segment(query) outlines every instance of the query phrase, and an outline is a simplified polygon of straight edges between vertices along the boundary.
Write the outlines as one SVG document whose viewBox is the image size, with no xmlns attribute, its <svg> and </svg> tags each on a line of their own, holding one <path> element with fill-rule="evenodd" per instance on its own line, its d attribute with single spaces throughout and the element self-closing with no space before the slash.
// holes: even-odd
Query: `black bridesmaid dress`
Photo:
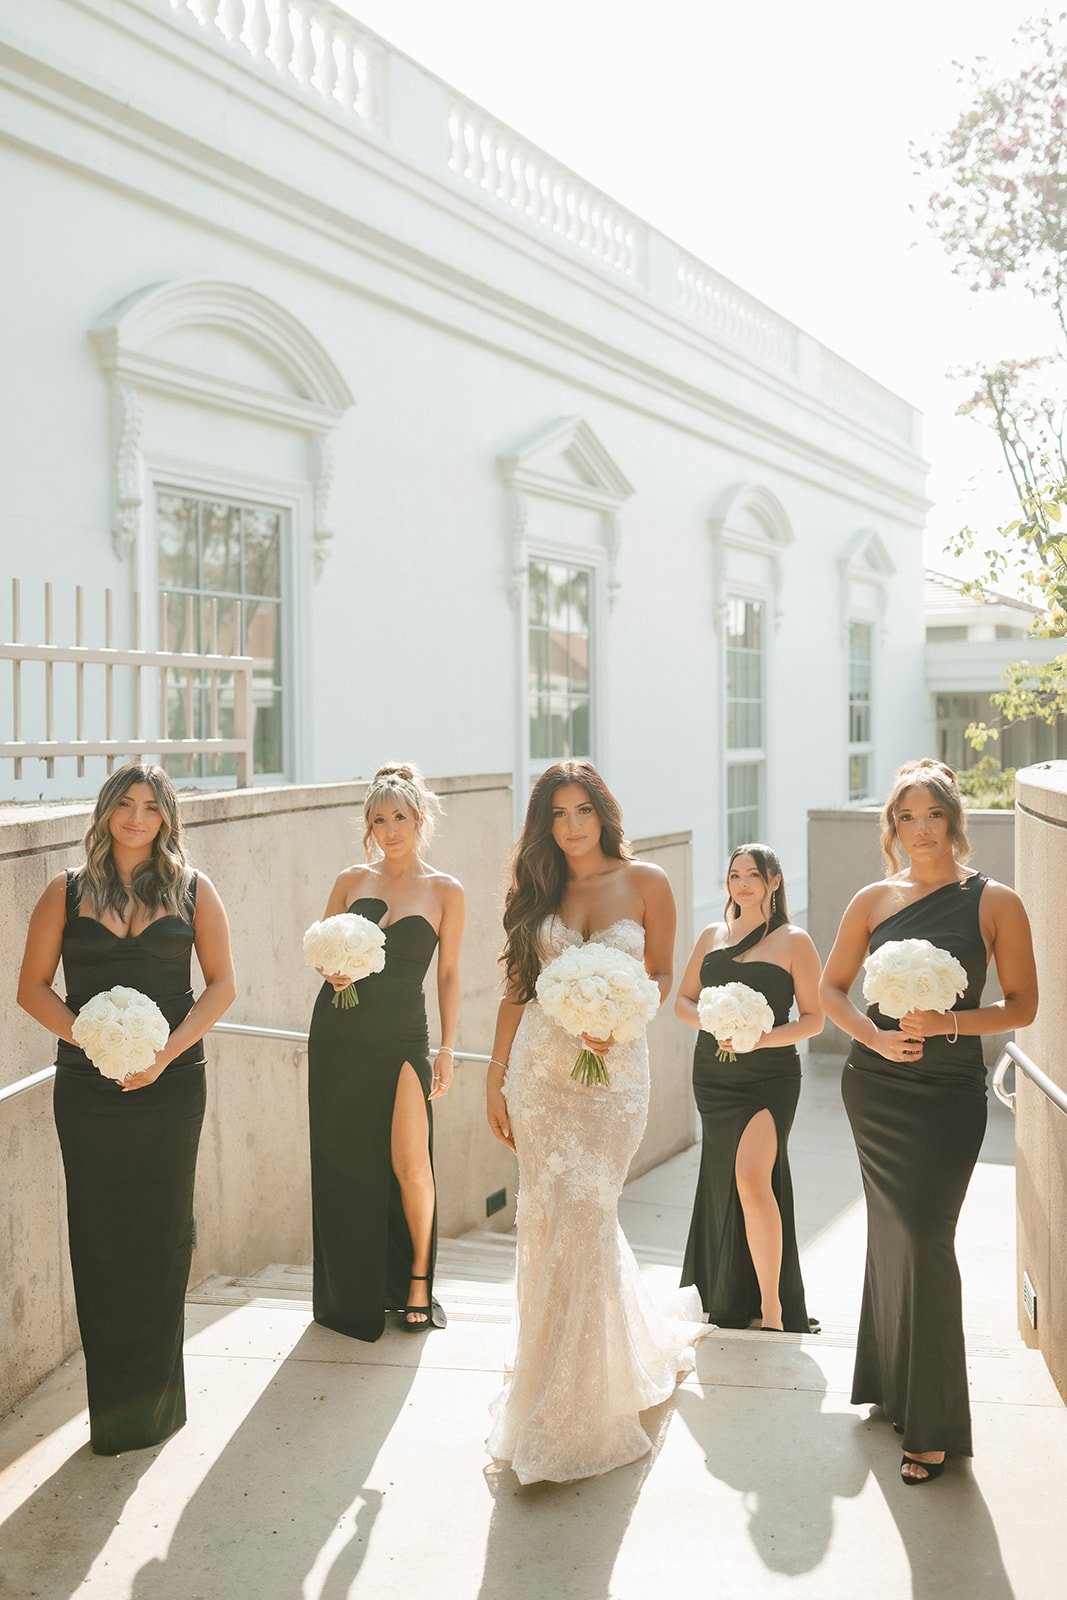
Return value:
<svg viewBox="0 0 1067 1600">
<path fill-rule="evenodd" d="M 325 982 L 316 1000 L 310 1029 L 308 1078 L 313 1222 L 313 1313 L 316 1321 L 338 1332 L 365 1341 L 376 1341 L 383 1332 L 386 1311 L 406 1306 L 412 1267 L 412 1245 L 391 1160 L 391 1129 L 398 1078 L 405 1062 L 412 1065 L 427 1097 L 432 1086 L 423 982 L 437 945 L 437 936 L 424 916 L 407 915 L 386 926 L 385 969 L 357 982 L 358 1007 L 333 1006 L 334 989 Z M 347 909 L 379 923 L 389 907 L 378 898 L 359 898 Z M 435 1220 L 429 1270 L 431 1295 L 436 1243 Z M 428 1138 L 432 1162 L 432 1107 L 427 1103 Z M 444 1314 L 434 1302 L 431 1321 L 443 1327 Z"/>
<path fill-rule="evenodd" d="M 956 1221 L 982 1143 L 987 1113 L 984 1064 L 980 1037 L 926 1039 L 920 1062 L 892 1062 L 854 1041 L 843 1072 L 842 1093 L 859 1155 L 868 1212 L 868 1243 L 852 1402 L 878 1404 L 903 1431 L 903 1449 L 915 1454 L 939 1450 L 970 1456 L 972 1448 L 959 1271 L 954 1248 Z M 978 874 L 945 885 L 883 920 L 870 936 L 871 951 L 891 940 L 922 938 L 958 957 L 967 972 L 967 989 L 954 1008 L 962 1012 L 979 1006 L 988 960 L 979 922 L 980 899 L 987 879 Z M 899 1026 L 872 1006 L 867 1013 L 881 1028 Z"/>
<path fill-rule="evenodd" d="M 160 1443 L 186 1422 L 183 1363 L 184 1308 L 193 1244 L 193 1196 L 197 1152 L 205 1105 L 204 1051 L 200 1040 L 174 1060 L 153 1084 L 129 1093 L 99 1073 L 77 1047 L 60 1040 L 53 1104 L 65 1171 L 70 1252 L 79 1326 L 85 1355 L 92 1450 L 107 1456 Z M 173 1031 L 191 1009 L 190 968 L 194 927 L 184 916 L 165 915 L 134 936 L 121 937 L 93 918 L 79 915 L 80 890 L 73 873 L 68 871 L 62 955 L 68 1007 L 76 1013 L 95 995 L 116 985 L 133 987 L 156 1001 Z"/>
<path fill-rule="evenodd" d="M 808 1333 L 816 1326 L 808 1316 L 796 1240 L 792 1190 L 787 1144 L 799 1097 L 802 1076 L 798 1052 L 792 1044 L 740 1053 L 733 1062 L 716 1059 L 717 1040 L 701 1029 L 694 1052 L 693 1087 L 702 1126 L 701 1162 L 681 1283 L 697 1285 L 710 1322 L 723 1328 L 744 1328 L 761 1317 L 760 1291 L 747 1240 L 743 1212 L 735 1180 L 736 1152 L 743 1133 L 753 1116 L 765 1108 L 771 1112 L 777 1132 L 777 1155 L 772 1174 L 772 1189 L 781 1215 L 783 1248 L 779 1287 L 784 1331 Z M 795 991 L 791 974 L 776 964 L 758 960 L 738 961 L 766 935 L 761 926 L 733 947 L 709 951 L 700 964 L 701 988 L 741 982 L 763 994 L 773 1010 L 775 1027 L 788 1022 Z"/>
</svg>

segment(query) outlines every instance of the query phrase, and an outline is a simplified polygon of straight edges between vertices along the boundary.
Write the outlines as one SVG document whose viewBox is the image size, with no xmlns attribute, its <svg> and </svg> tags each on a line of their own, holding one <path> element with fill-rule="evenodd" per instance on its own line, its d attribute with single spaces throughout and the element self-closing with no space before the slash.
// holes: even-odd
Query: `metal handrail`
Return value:
<svg viewBox="0 0 1067 1600">
<path fill-rule="evenodd" d="M 1016 1044 L 1009 1042 L 1005 1047 L 995 1066 L 991 1086 L 997 1098 L 1015 1115 L 1016 1090 L 1006 1090 L 1004 1081 L 1008 1071 L 1014 1068 L 1023 1072 L 1062 1113 L 1067 1114 L 1067 1093 L 1041 1069 Z"/>
<path fill-rule="evenodd" d="M 306 1046 L 308 1038 L 307 1031 L 263 1027 L 254 1025 L 219 1022 L 209 1031 L 272 1039 Z M 57 1068 L 53 1065 L 38 1072 L 26 1076 L 0 1089 L 0 1104 L 38 1085 L 53 1080 Z M 463 1061 L 486 1065 L 491 1061 L 491 1056 L 456 1049 L 453 1053 L 454 1062 Z M 435 1055 L 439 1047 L 434 1046 L 430 1053 Z"/>
</svg>

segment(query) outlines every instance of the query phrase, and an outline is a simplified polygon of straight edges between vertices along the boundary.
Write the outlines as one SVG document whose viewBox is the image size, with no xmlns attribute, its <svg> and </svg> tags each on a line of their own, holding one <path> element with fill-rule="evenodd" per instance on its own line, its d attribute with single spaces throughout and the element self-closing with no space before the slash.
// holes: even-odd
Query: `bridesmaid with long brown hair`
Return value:
<svg viewBox="0 0 1067 1600">
<path fill-rule="evenodd" d="M 65 1171 L 71 1264 L 86 1366 L 92 1450 L 107 1455 L 157 1444 L 185 1423 L 186 1409 L 182 1356 L 184 1309 L 193 1241 L 193 1195 L 197 1150 L 205 1105 L 204 1036 L 236 997 L 227 917 L 212 882 L 187 862 L 176 795 L 163 768 L 136 762 L 118 769 L 101 787 L 85 837 L 85 862 L 51 880 L 32 913 L 18 988 L 18 1003 L 58 1039 L 53 1107 Z M 172 1029 L 151 1066 L 118 1082 L 101 1075 L 72 1039 L 77 1012 L 95 995 L 117 985 L 132 987 L 156 1001 Z M 194 947 L 206 986 L 194 1003 L 189 977 Z M 67 994 L 63 1001 L 52 986 L 61 959 Z"/>
</svg>

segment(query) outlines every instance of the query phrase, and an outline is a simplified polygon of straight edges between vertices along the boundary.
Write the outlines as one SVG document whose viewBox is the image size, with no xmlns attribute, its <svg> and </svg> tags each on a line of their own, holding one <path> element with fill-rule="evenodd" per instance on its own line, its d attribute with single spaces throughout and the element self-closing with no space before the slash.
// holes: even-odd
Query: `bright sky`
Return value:
<svg viewBox="0 0 1067 1600">
<path fill-rule="evenodd" d="M 730 0 L 534 0 L 339 0 L 344 9 L 631 209 L 919 407 L 925 416 L 925 453 L 931 464 L 927 564 L 949 569 L 943 541 L 964 521 L 987 529 L 1016 515 L 995 441 L 977 422 L 953 416 L 963 390 L 945 372 L 985 359 L 1041 353 L 1048 338 L 1028 302 L 974 295 L 952 274 L 923 217 L 910 211 L 922 198 L 908 146 L 950 126 L 961 100 L 952 61 L 1005 57 L 1018 22 L 1040 10 L 1040 0 L 900 0 L 888 7 L 848 0 Z"/>
</svg>

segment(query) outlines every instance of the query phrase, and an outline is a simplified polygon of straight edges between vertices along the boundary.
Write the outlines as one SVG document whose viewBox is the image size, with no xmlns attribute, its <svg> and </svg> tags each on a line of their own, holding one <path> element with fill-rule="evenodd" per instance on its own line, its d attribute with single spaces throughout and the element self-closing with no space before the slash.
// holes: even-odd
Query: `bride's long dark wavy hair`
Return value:
<svg viewBox="0 0 1067 1600">
<path fill-rule="evenodd" d="M 601 822 L 600 846 L 606 856 L 626 861 L 633 859 L 630 845 L 624 834 L 620 806 L 594 766 L 584 759 L 556 762 L 541 774 L 532 789 L 523 827 L 512 857 L 510 884 L 505 897 L 504 915 L 505 945 L 500 958 L 506 972 L 510 997 L 522 1004 L 532 1001 L 543 958 L 538 939 L 544 920 L 559 909 L 566 886 L 568 871 L 566 858 L 552 836 L 552 814 L 555 791 L 572 783 L 584 789 Z"/>
</svg>

